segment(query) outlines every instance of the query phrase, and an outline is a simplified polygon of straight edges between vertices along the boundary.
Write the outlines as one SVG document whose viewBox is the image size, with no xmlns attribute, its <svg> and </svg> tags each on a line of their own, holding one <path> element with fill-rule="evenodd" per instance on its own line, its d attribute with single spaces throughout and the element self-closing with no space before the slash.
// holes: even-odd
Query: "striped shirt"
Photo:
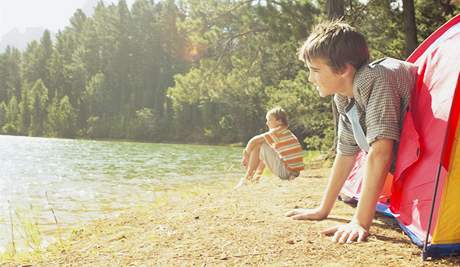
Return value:
<svg viewBox="0 0 460 267">
<path fill-rule="evenodd" d="M 353 82 L 353 98 L 351 98 L 337 94 L 334 97 L 334 101 L 337 107 L 339 114 L 338 137 L 337 153 L 344 155 L 355 155 L 360 149 L 355 141 L 350 121 L 345 115 L 352 105 L 356 105 L 358 115 L 360 124 L 366 136 L 366 140 L 369 146 L 378 139 L 384 138 L 394 140 L 396 145 L 399 140 L 400 132 L 412 90 L 415 86 L 416 76 L 416 66 L 410 63 L 394 59 L 388 58 L 364 66 L 357 70 Z"/>
<path fill-rule="evenodd" d="M 282 161 L 285 165 L 288 170 L 292 171 L 303 171 L 304 167 L 302 155 L 302 148 L 298 140 L 294 134 L 293 134 L 288 128 L 281 129 L 267 132 L 263 136 L 265 140 L 277 153 Z"/>
</svg>

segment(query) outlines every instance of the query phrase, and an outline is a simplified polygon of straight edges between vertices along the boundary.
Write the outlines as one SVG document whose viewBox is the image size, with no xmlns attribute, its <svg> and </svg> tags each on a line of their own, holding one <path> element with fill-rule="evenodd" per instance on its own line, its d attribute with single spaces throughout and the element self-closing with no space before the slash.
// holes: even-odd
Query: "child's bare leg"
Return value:
<svg viewBox="0 0 460 267">
<path fill-rule="evenodd" d="M 241 178 L 237 185 L 233 188 L 236 189 L 242 186 L 245 182 L 246 181 L 252 180 L 253 177 L 255 172 L 261 161 L 259 158 L 260 150 L 260 146 L 256 146 L 253 150 L 249 152 L 249 158 L 248 162 L 246 166 L 246 172 L 245 176 Z"/>
<path fill-rule="evenodd" d="M 254 176 L 254 179 L 257 183 L 260 180 L 264 170 L 265 166 L 264 162 L 262 161 L 264 160 L 259 160 L 259 164 L 257 168 Z"/>
<path fill-rule="evenodd" d="M 247 170 L 245 178 L 247 180 L 251 180 L 253 177 L 258 167 L 260 162 L 261 162 L 260 159 L 259 154 L 260 156 L 260 146 L 256 146 L 250 153 L 249 157 L 249 161 L 247 166 Z"/>
</svg>

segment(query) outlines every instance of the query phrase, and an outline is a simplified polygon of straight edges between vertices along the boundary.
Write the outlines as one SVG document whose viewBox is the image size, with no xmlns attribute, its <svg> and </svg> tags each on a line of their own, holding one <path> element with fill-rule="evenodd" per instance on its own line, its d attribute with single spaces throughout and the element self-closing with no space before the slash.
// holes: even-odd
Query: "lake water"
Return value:
<svg viewBox="0 0 460 267">
<path fill-rule="evenodd" d="M 109 141 L 100 141 L 0 136 L 0 252 L 12 243 L 12 232 L 18 247 L 21 243 L 21 239 L 33 235 L 33 229 L 39 229 L 43 238 L 42 245 L 47 242 L 46 234 L 53 236 L 57 220 L 60 227 L 76 225 L 101 217 L 113 216 L 130 207 L 151 203 L 163 191 L 188 182 L 199 183 L 227 180 L 236 180 L 243 173 L 239 163 L 242 149 L 229 147 L 175 144 L 159 144 Z"/>
</svg>

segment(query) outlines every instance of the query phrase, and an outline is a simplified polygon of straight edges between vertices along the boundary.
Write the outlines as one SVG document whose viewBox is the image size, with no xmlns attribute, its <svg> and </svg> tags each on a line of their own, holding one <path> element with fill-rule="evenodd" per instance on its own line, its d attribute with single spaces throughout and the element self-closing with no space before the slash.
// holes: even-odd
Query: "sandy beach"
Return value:
<svg viewBox="0 0 460 267">
<path fill-rule="evenodd" d="M 460 264 L 460 257 L 424 262 L 420 259 L 421 250 L 409 241 L 392 219 L 376 215 L 368 242 L 342 245 L 333 243 L 330 238 L 319 234 L 323 228 L 348 221 L 352 216 L 353 208 L 339 201 L 328 219 L 321 221 L 295 221 L 283 215 L 291 209 L 298 207 L 315 207 L 319 201 L 325 185 L 329 168 L 313 167 L 294 181 L 284 181 L 266 176 L 260 183 L 245 186 L 237 190 L 231 190 L 231 185 L 228 181 L 214 185 L 188 185 L 166 193 L 152 205 L 145 207 L 136 207 L 112 220 L 99 220 L 73 230 L 71 237 L 60 245 L 51 246 L 45 251 L 29 257 L 3 262 L 3 266 L 31 265 L 36 266 L 232 266 L 237 265 L 302 266 L 453 266 Z"/>
</svg>

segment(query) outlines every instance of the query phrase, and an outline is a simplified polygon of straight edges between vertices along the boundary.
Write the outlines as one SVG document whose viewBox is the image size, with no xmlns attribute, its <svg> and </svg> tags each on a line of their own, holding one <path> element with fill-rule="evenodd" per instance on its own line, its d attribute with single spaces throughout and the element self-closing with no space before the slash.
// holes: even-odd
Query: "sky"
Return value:
<svg viewBox="0 0 460 267">
<path fill-rule="evenodd" d="M 62 29 L 69 24 L 69 19 L 78 8 L 83 8 L 84 6 L 98 1 L 90 0 L 0 0 L 0 36 L 5 34 L 15 28 L 16 28 L 22 31 L 29 27 L 42 27 L 50 30 L 53 32 L 57 32 L 57 30 Z M 128 6 L 130 6 L 135 1 L 133 0 L 127 0 Z M 116 0 L 103 0 L 107 3 L 114 2 L 119 2 Z"/>
</svg>

